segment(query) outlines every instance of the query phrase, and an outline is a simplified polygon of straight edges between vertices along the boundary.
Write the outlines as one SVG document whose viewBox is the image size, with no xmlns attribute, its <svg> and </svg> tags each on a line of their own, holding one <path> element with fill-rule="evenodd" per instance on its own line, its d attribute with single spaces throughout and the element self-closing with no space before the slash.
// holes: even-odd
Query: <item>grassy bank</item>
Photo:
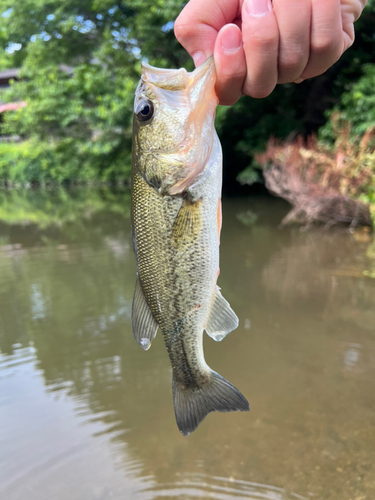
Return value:
<svg viewBox="0 0 375 500">
<path fill-rule="evenodd" d="M 103 158 L 95 154 L 94 147 L 78 148 L 68 141 L 64 144 L 39 140 L 34 138 L 18 142 L 0 142 L 0 186 L 7 187 L 53 186 L 68 185 L 98 186 L 105 185 L 129 185 L 130 179 L 130 154 L 127 149 L 117 160 L 109 157 L 106 163 Z M 106 168 L 101 167 L 104 163 Z"/>
</svg>

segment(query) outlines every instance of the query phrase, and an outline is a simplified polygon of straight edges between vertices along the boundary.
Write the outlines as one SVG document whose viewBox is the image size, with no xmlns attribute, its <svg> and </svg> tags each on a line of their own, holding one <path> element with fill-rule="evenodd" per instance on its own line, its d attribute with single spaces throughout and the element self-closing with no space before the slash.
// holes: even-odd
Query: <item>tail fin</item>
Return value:
<svg viewBox="0 0 375 500">
<path fill-rule="evenodd" d="M 177 424 L 181 433 L 186 436 L 193 432 L 203 420 L 208 413 L 215 411 L 225 412 L 234 411 L 249 411 L 249 404 L 242 394 L 231 384 L 217 373 L 211 370 L 210 380 L 198 389 L 181 388 L 173 379 L 172 385 L 175 414 Z"/>
</svg>

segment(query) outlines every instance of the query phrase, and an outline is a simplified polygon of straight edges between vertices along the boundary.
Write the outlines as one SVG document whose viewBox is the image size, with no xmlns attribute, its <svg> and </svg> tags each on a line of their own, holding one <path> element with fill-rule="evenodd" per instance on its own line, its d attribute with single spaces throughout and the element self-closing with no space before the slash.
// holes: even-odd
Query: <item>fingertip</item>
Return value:
<svg viewBox="0 0 375 500">
<path fill-rule="evenodd" d="M 233 105 L 241 96 L 243 83 L 246 76 L 246 61 L 242 41 L 242 32 L 236 24 L 226 24 L 220 31 L 216 40 L 214 52 L 215 63 L 217 74 L 216 91 L 221 105 Z"/>
<path fill-rule="evenodd" d="M 268 96 L 273 90 L 276 85 L 278 76 L 278 61 L 279 31 L 277 21 L 270 0 L 246 0 L 242 6 L 242 32 L 247 68 L 247 73 L 245 82 L 243 88 L 243 93 L 254 98 L 263 98 Z"/>
<path fill-rule="evenodd" d="M 226 55 L 233 55 L 237 52 L 242 48 L 242 34 L 240 28 L 235 24 L 226 24 L 220 31 L 218 35 L 218 39 L 222 52 Z"/>
<path fill-rule="evenodd" d="M 191 54 L 195 65 L 195 67 L 197 67 L 204 63 L 208 57 L 201 51 L 197 51 Z"/>
</svg>

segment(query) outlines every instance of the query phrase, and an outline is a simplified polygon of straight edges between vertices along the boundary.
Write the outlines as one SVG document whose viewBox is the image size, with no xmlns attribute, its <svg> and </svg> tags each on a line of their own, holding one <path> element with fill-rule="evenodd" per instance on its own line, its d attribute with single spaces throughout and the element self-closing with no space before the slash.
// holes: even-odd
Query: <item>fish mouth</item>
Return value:
<svg viewBox="0 0 375 500">
<path fill-rule="evenodd" d="M 194 71 L 189 74 L 190 78 L 189 79 L 189 86 L 194 84 L 197 81 L 202 81 L 203 83 L 207 83 L 207 80 L 215 74 L 215 83 L 216 81 L 216 75 L 214 61 L 214 57 L 210 56 L 204 63 L 197 67 Z"/>
<path fill-rule="evenodd" d="M 188 73 L 185 68 L 175 69 L 171 69 L 157 68 L 152 66 L 147 63 L 142 63 L 142 81 L 147 84 L 150 84 L 159 88 L 172 91 L 180 91 L 190 89 L 200 83 L 199 86 L 203 88 L 213 76 L 216 82 L 216 76 L 213 56 L 210 56 L 204 63 L 199 66 L 192 72 Z"/>
</svg>

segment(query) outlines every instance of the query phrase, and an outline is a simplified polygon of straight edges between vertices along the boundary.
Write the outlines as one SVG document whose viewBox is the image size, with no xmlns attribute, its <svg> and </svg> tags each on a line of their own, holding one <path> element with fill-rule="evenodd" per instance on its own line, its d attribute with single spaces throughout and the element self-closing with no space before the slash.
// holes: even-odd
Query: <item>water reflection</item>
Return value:
<svg viewBox="0 0 375 500">
<path fill-rule="evenodd" d="M 132 339 L 130 317 L 135 271 L 130 239 L 128 194 L 93 194 L 94 203 L 87 194 L 77 194 L 65 213 L 61 194 L 55 207 L 54 195 L 44 194 L 35 207 L 32 196 L 22 214 L 6 219 L 20 200 L 7 201 L 0 228 L 0 494 L 6 500 L 53 498 L 60 499 L 159 498 L 241 498 L 279 500 L 308 497 L 338 500 L 375 497 L 375 404 L 374 400 L 375 360 L 375 281 L 363 273 L 371 268 L 371 240 L 341 232 L 329 233 L 316 230 L 305 234 L 296 228 L 280 231 L 277 226 L 288 208 L 277 200 L 227 201 L 224 206 L 220 285 L 240 319 L 240 327 L 221 343 L 205 341 L 206 361 L 247 395 L 253 410 L 248 414 L 212 414 L 189 439 L 180 436 L 175 426 L 171 396 L 171 370 L 160 335 L 146 354 Z M 48 220 L 50 214 L 65 214 L 58 223 L 58 215 Z M 240 214 L 253 214 L 250 222 Z"/>
<path fill-rule="evenodd" d="M 361 344 L 351 343 L 346 343 L 345 346 L 344 358 L 344 362 L 345 366 L 348 371 L 352 371 L 355 370 L 358 365 L 360 361 L 360 358 L 362 346 Z"/>
</svg>

